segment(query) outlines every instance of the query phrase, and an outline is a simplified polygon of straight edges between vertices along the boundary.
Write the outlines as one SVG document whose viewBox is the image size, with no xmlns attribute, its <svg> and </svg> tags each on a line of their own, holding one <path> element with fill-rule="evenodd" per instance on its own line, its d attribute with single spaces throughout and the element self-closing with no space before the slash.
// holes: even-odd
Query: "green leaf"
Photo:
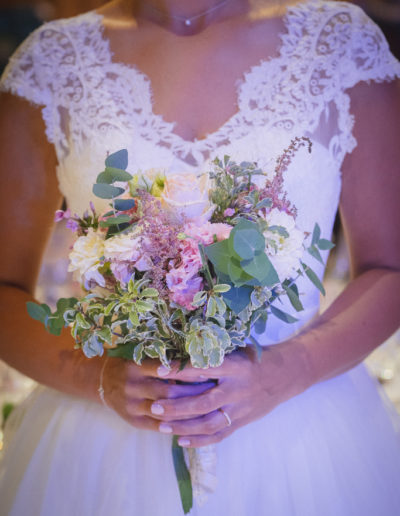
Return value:
<svg viewBox="0 0 400 516">
<path fill-rule="evenodd" d="M 283 311 L 279 309 L 272 305 L 270 305 L 271 313 L 281 320 L 285 322 L 290 324 L 298 321 L 298 319 Z"/>
<path fill-rule="evenodd" d="M 96 331 L 96 333 L 100 338 L 106 342 L 111 345 L 112 343 L 112 338 L 111 329 L 108 327 L 104 327 L 101 329 Z"/>
<path fill-rule="evenodd" d="M 193 505 L 193 495 L 191 479 L 190 474 L 188 470 L 186 465 L 182 448 L 178 445 L 178 436 L 173 436 L 172 445 L 172 454 L 174 467 L 179 489 L 182 505 L 183 510 L 185 514 L 189 513 Z"/>
<path fill-rule="evenodd" d="M 158 297 L 159 295 L 159 293 L 157 289 L 153 288 L 145 288 L 140 294 L 141 297 Z"/>
<path fill-rule="evenodd" d="M 235 259 L 228 260 L 228 272 L 230 279 L 235 286 L 239 287 L 249 282 L 253 277 L 245 272 L 239 261 Z"/>
<path fill-rule="evenodd" d="M 263 236 L 259 230 L 257 225 L 253 224 L 254 227 L 247 229 L 241 229 L 238 227 L 242 224 L 240 223 L 232 230 L 231 234 L 233 234 L 233 246 L 236 253 L 243 259 L 249 260 L 249 259 L 253 258 L 256 252 L 265 249 L 265 240 Z"/>
<path fill-rule="evenodd" d="M 129 319 L 133 326 L 136 327 L 139 325 L 139 320 L 137 312 L 134 310 L 132 310 L 129 314 Z"/>
<path fill-rule="evenodd" d="M 106 169 L 97 176 L 96 182 L 99 184 L 111 184 L 115 182 L 126 182 L 132 179 L 132 176 L 124 170 L 118 168 L 110 167 L 106 167 Z"/>
<path fill-rule="evenodd" d="M 318 223 L 316 223 L 313 230 L 312 239 L 311 245 L 315 245 L 319 240 L 321 235 L 321 231 L 319 226 Z"/>
<path fill-rule="evenodd" d="M 319 240 L 317 243 L 318 248 L 321 250 L 329 250 L 336 246 L 336 245 L 329 240 L 325 239 L 319 239 Z"/>
<path fill-rule="evenodd" d="M 227 239 L 222 241 L 212 244 L 208 246 L 204 247 L 204 251 L 208 258 L 211 262 L 216 270 L 224 274 L 228 275 L 228 259 L 230 255 L 228 241 Z"/>
<path fill-rule="evenodd" d="M 230 290 L 223 294 L 223 298 L 228 307 L 236 314 L 238 314 L 248 306 L 250 302 L 251 293 L 253 289 L 247 286 L 237 287 L 232 286 Z"/>
<path fill-rule="evenodd" d="M 78 325 L 82 328 L 86 329 L 90 329 L 91 327 L 91 325 L 84 317 L 79 311 L 76 316 L 76 320 Z"/>
<path fill-rule="evenodd" d="M 128 360 L 132 360 L 134 351 L 136 344 L 132 343 L 129 343 L 125 344 L 121 344 L 119 345 L 115 348 L 107 349 L 106 351 L 108 356 L 113 357 L 123 358 Z"/>
<path fill-rule="evenodd" d="M 269 198 L 264 198 L 256 204 L 255 209 L 258 210 L 263 208 L 267 208 L 272 206 L 272 200 Z"/>
<path fill-rule="evenodd" d="M 106 316 L 110 315 L 110 314 L 117 304 L 117 302 L 115 301 L 111 301 L 107 306 L 104 311 L 104 315 Z"/>
<path fill-rule="evenodd" d="M 153 307 L 153 303 L 141 300 L 138 300 L 135 304 L 137 311 L 141 313 L 144 313 L 151 310 Z"/>
<path fill-rule="evenodd" d="M 323 261 L 321 255 L 319 251 L 315 245 L 313 245 L 308 248 L 307 249 L 308 253 L 312 256 L 322 264 L 323 264 Z"/>
<path fill-rule="evenodd" d="M 325 290 L 321 282 L 318 277 L 312 269 L 304 263 L 302 261 L 301 264 L 305 272 L 305 273 L 312 283 L 317 287 L 320 292 L 324 295 L 326 294 Z"/>
<path fill-rule="evenodd" d="M 48 311 L 44 306 L 34 302 L 27 302 L 26 305 L 28 313 L 30 317 L 41 322 L 45 325 L 46 319 L 51 312 L 48 306 Z"/>
<path fill-rule="evenodd" d="M 207 304 L 206 317 L 212 317 L 216 314 L 217 308 L 217 304 L 214 298 L 211 296 L 209 299 Z"/>
<path fill-rule="evenodd" d="M 120 169 L 126 170 L 126 169 L 128 165 L 128 153 L 126 149 L 123 149 L 111 154 L 106 158 L 105 163 L 106 167 L 114 167 Z"/>
<path fill-rule="evenodd" d="M 278 283 L 279 283 L 279 278 L 271 262 L 264 252 L 256 254 L 252 260 L 245 260 L 240 263 L 245 272 L 257 279 L 262 286 L 266 286 L 270 287 Z"/>
<path fill-rule="evenodd" d="M 100 221 L 99 223 L 100 227 L 108 227 L 121 224 L 130 222 L 130 217 L 131 216 L 123 214 L 115 217 L 110 217 L 105 220 Z"/>
<path fill-rule="evenodd" d="M 114 202 L 114 208 L 118 211 L 126 211 L 131 209 L 134 208 L 136 203 L 134 199 L 116 199 Z"/>
<path fill-rule="evenodd" d="M 97 183 L 93 185 L 93 189 L 92 190 L 94 194 L 95 195 L 100 198 L 105 199 L 112 199 L 119 196 L 120 195 L 125 191 L 123 188 L 117 187 L 107 184 L 99 184 Z"/>
<path fill-rule="evenodd" d="M 141 365 L 141 361 L 143 360 L 144 344 L 142 342 L 138 344 L 137 344 L 134 349 L 133 352 L 133 360 L 139 365 Z"/>
<path fill-rule="evenodd" d="M 283 287 L 288 296 L 289 299 L 292 305 L 295 309 L 298 312 L 303 310 L 304 308 L 299 298 L 299 297 L 294 288 L 283 285 Z"/>
<path fill-rule="evenodd" d="M 259 315 L 252 326 L 257 334 L 262 334 L 265 332 L 267 320 L 268 318 L 268 314 L 266 310 L 263 310 Z"/>
<path fill-rule="evenodd" d="M 215 293 L 224 293 L 230 290 L 231 286 L 227 284 L 221 284 L 223 283 L 214 285 L 213 289 Z"/>
<path fill-rule="evenodd" d="M 56 336 L 60 336 L 63 326 L 64 326 L 63 321 L 63 319 L 50 317 L 47 321 L 46 325 L 48 332 Z"/>
</svg>

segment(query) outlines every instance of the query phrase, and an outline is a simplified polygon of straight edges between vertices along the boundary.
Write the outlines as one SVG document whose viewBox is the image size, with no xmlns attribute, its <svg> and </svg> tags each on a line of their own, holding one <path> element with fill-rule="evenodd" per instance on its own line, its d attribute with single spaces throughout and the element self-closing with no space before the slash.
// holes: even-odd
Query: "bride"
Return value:
<svg viewBox="0 0 400 516">
<path fill-rule="evenodd" d="M 393 58 L 379 29 L 355 6 L 343 2 L 307 0 L 286 4 L 277 0 L 114 0 L 100 9 L 73 18 L 51 22 L 36 30 L 13 56 L 1 80 L 0 139 L 2 150 L 1 223 L 1 359 L 42 384 L 11 416 L 6 427 L 5 453 L 0 466 L 1 515 L 182 515 L 170 451 L 171 434 L 178 434 L 181 446 L 191 448 L 217 443 L 217 488 L 202 508 L 196 504 L 191 513 L 196 515 L 355 516 L 396 515 L 400 501 L 400 442 L 397 419 L 360 362 L 398 327 L 400 302 L 398 206 L 400 148 L 398 144 L 400 64 Z M 329 237 L 338 205 L 350 250 L 352 278 L 345 290 L 323 315 L 318 316 L 318 296 L 306 282 L 301 284 L 305 312 L 295 328 L 271 321 L 262 340 L 264 350 L 259 363 L 250 348 L 231 354 L 220 368 L 202 371 L 189 368 L 169 372 L 150 360 L 141 366 L 115 358 L 87 358 L 75 350 L 68 331 L 55 339 L 27 315 L 25 303 L 31 299 L 44 249 L 51 231 L 54 214 L 64 196 L 72 212 L 82 213 L 91 198 L 91 187 L 107 153 L 128 148 L 131 172 L 159 167 L 184 173 L 205 171 L 209 159 L 227 154 L 235 159 L 256 161 L 268 169 L 294 136 L 307 136 L 313 141 L 312 155 L 298 154 L 285 175 L 285 188 L 298 210 L 298 224 L 306 230 L 318 221 L 325 237 Z M 165 379 L 201 382 L 197 385 L 178 385 Z"/>
</svg>

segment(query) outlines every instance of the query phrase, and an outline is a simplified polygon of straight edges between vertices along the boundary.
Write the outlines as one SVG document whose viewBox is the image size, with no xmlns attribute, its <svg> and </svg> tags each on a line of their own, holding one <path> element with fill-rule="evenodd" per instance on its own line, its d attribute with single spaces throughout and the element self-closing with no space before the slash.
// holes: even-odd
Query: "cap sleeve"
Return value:
<svg viewBox="0 0 400 516">
<path fill-rule="evenodd" d="M 10 59 L 6 67 L 0 80 L 0 91 L 10 92 L 37 105 L 44 106 L 48 105 L 51 101 L 51 90 L 48 78 L 48 74 L 44 63 L 43 38 L 44 34 L 43 27 L 40 27 L 28 36 L 28 37 L 17 49 Z"/>
<path fill-rule="evenodd" d="M 397 77 L 400 77 L 400 63 L 392 54 L 388 44 L 380 28 L 358 7 L 353 5 L 349 5 L 349 12 L 351 19 L 351 26 L 348 45 L 346 51 L 346 56 L 341 62 L 340 68 L 342 85 L 345 89 L 352 87 L 361 81 L 369 81 L 371 80 L 379 82 L 393 80 Z"/>
</svg>

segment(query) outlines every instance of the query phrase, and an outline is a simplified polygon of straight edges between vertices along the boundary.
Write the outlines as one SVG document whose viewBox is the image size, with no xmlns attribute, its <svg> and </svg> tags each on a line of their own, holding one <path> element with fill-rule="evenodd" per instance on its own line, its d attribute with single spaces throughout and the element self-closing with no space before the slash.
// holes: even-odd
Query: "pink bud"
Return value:
<svg viewBox="0 0 400 516">
<path fill-rule="evenodd" d="M 228 208 L 223 212 L 224 216 L 229 217 L 230 217 L 234 215 L 235 211 L 233 208 Z"/>
</svg>

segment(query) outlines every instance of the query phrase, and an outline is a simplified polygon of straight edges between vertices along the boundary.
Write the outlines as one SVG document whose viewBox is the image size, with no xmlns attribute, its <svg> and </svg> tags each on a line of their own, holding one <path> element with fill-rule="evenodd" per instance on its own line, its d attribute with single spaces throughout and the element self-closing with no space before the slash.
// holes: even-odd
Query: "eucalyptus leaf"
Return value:
<svg viewBox="0 0 400 516">
<path fill-rule="evenodd" d="M 109 167 L 107 166 L 104 171 L 100 173 L 97 177 L 96 182 L 100 184 L 112 184 L 116 182 L 126 182 L 132 179 L 132 175 L 121 169 L 113 167 Z"/>
<path fill-rule="evenodd" d="M 221 272 L 224 274 L 228 275 L 228 266 L 229 248 L 227 239 L 204 247 L 204 251 L 208 258 L 210 260 L 217 272 Z"/>
<path fill-rule="evenodd" d="M 131 219 L 129 215 L 125 215 L 123 214 L 115 217 L 110 217 L 106 219 L 99 222 L 100 227 L 108 227 L 116 225 L 124 224 L 125 223 L 129 223 Z"/>
<path fill-rule="evenodd" d="M 258 252 L 252 260 L 244 260 L 240 263 L 245 272 L 257 279 L 260 285 L 270 287 L 278 283 L 279 283 L 279 278 L 274 267 L 269 259 L 264 252 Z"/>
<path fill-rule="evenodd" d="M 298 319 L 283 311 L 279 309 L 272 305 L 270 305 L 270 309 L 272 314 L 281 320 L 285 322 L 290 324 L 298 321 Z"/>
<path fill-rule="evenodd" d="M 335 245 L 335 244 L 330 241 L 331 240 L 323 239 L 319 239 L 317 243 L 318 248 L 321 250 L 329 250 L 336 246 Z"/>
<path fill-rule="evenodd" d="M 303 268 L 305 273 L 312 283 L 317 287 L 320 292 L 324 295 L 326 294 L 325 290 L 321 282 L 318 277 L 312 269 L 304 263 L 302 261 L 301 264 Z"/>
<path fill-rule="evenodd" d="M 126 169 L 128 165 L 128 153 L 127 149 L 122 149 L 118 151 L 111 154 L 106 158 L 105 163 L 106 167 L 113 167 L 121 169 L 126 170 Z"/>
<path fill-rule="evenodd" d="M 44 324 L 49 314 L 49 310 L 48 312 L 43 306 L 38 304 L 39 303 L 31 302 L 30 301 L 26 303 L 27 310 L 30 317 L 43 323 Z"/>
<path fill-rule="evenodd" d="M 109 184 L 103 184 L 97 183 L 93 185 L 93 189 L 92 190 L 94 194 L 95 195 L 100 198 L 105 199 L 112 199 L 119 196 L 120 195 L 126 191 L 122 188 L 113 186 Z"/>
<path fill-rule="evenodd" d="M 115 199 L 114 204 L 114 206 L 115 210 L 120 211 L 126 211 L 134 208 L 137 202 L 133 199 Z"/>
<path fill-rule="evenodd" d="M 250 302 L 250 296 L 253 289 L 247 286 L 237 287 L 232 286 L 230 290 L 223 294 L 223 298 L 227 306 L 236 314 L 238 314 L 248 306 Z"/>
<path fill-rule="evenodd" d="M 307 248 L 308 253 L 312 256 L 322 264 L 323 264 L 323 261 L 320 253 L 318 249 L 315 245 L 313 245 Z"/>
<path fill-rule="evenodd" d="M 243 259 L 247 260 L 253 258 L 256 252 L 265 249 L 265 241 L 264 237 L 259 230 L 257 225 L 254 223 L 252 228 L 244 229 L 237 228 L 239 227 L 240 223 L 232 230 L 233 238 L 233 246 L 236 253 Z"/>
<path fill-rule="evenodd" d="M 285 291 L 288 296 L 290 302 L 297 312 L 304 310 L 304 308 L 299 298 L 297 289 L 296 287 L 296 291 L 294 288 L 283 285 L 283 287 Z"/>
<path fill-rule="evenodd" d="M 314 245 L 319 241 L 321 234 L 320 226 L 316 223 L 313 230 L 312 239 L 311 245 Z"/>
</svg>

